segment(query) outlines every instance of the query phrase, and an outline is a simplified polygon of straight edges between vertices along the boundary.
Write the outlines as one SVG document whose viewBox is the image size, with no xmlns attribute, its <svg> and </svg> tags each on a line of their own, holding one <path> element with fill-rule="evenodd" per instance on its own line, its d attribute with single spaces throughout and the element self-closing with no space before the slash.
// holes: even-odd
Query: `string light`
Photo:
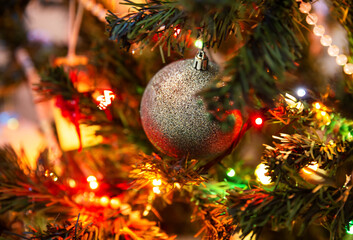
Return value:
<svg viewBox="0 0 353 240">
<path fill-rule="evenodd" d="M 265 164 L 263 163 L 262 163 L 258 165 L 255 170 L 255 173 L 257 181 L 264 185 L 268 185 L 272 184 L 272 182 L 271 177 L 267 175 L 268 171 Z"/>
<path fill-rule="evenodd" d="M 261 117 L 257 117 L 255 120 L 255 124 L 259 126 L 261 126 L 263 123 L 263 119 Z"/>
<path fill-rule="evenodd" d="M 307 14 L 306 21 L 309 25 L 313 25 L 314 26 L 313 31 L 313 33 L 317 36 L 321 37 L 320 42 L 323 46 L 328 47 L 327 51 L 330 56 L 335 57 L 336 57 L 336 62 L 338 65 L 343 67 L 344 74 L 351 75 L 353 74 L 353 65 L 352 63 L 348 63 L 347 64 L 348 60 L 347 56 L 343 54 L 339 54 L 340 50 L 337 46 L 332 44 L 332 37 L 329 35 L 324 35 L 325 31 L 325 27 L 321 25 L 317 25 L 318 17 L 315 13 L 310 13 L 312 7 L 310 2 L 303 2 L 303 0 L 298 0 L 296 1 L 300 2 L 299 9 L 301 13 Z"/>
<path fill-rule="evenodd" d="M 153 179 L 152 183 L 154 187 L 153 188 L 153 192 L 156 194 L 160 194 L 161 192 L 160 188 L 158 187 L 161 186 L 162 182 L 162 180 L 160 179 Z"/>
<path fill-rule="evenodd" d="M 91 175 L 87 177 L 87 182 L 89 183 L 89 187 L 93 190 L 97 189 L 99 186 L 98 181 L 97 183 L 97 178 L 95 176 Z"/>
<path fill-rule="evenodd" d="M 321 107 L 320 103 L 316 102 L 315 104 L 314 102 L 314 107 L 319 110 Z"/>
<path fill-rule="evenodd" d="M 97 178 L 95 176 L 91 175 L 87 177 L 87 182 L 97 181 Z"/>
<path fill-rule="evenodd" d="M 234 177 L 235 175 L 235 170 L 231 168 L 228 168 L 227 171 L 227 176 L 230 177 Z"/>
<path fill-rule="evenodd" d="M 297 92 L 296 92 L 298 96 L 299 97 L 303 97 L 307 94 L 306 93 L 305 89 L 301 88 L 297 89 Z"/>
<path fill-rule="evenodd" d="M 76 186 L 76 181 L 73 179 L 68 179 L 68 184 L 71 188 L 75 188 Z"/>
<path fill-rule="evenodd" d="M 120 198 L 115 197 L 113 198 L 111 198 L 110 201 L 110 207 L 113 209 L 118 209 L 120 207 L 121 203 L 119 199 Z"/>
<path fill-rule="evenodd" d="M 153 179 L 152 184 L 155 186 L 160 186 L 162 183 L 161 179 Z"/>
<path fill-rule="evenodd" d="M 103 207 L 107 207 L 108 206 L 110 202 L 110 198 L 107 196 L 102 196 L 100 199 L 100 205 Z"/>
<path fill-rule="evenodd" d="M 158 187 L 153 187 L 153 192 L 156 194 L 160 194 L 161 192 L 160 188 L 157 186 Z"/>
<path fill-rule="evenodd" d="M 90 182 L 89 183 L 89 187 L 93 190 L 97 189 L 99 186 L 98 182 L 94 181 Z"/>
<path fill-rule="evenodd" d="M 344 67 L 344 72 L 348 75 L 349 75 L 353 74 L 353 64 L 351 63 L 347 63 Z"/>
<path fill-rule="evenodd" d="M 204 48 L 203 47 L 203 41 L 199 39 L 197 40 L 196 40 L 194 44 L 196 45 L 194 46 L 200 49 Z"/>
<path fill-rule="evenodd" d="M 346 229 L 346 233 L 352 235 L 353 235 L 353 220 L 349 222 L 349 228 Z"/>
</svg>

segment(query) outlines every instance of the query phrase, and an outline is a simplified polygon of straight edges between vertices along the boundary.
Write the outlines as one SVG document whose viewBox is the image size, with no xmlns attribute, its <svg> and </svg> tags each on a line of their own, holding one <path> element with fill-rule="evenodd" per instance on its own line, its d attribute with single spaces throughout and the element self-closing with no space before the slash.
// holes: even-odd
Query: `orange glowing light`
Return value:
<svg viewBox="0 0 353 240">
<path fill-rule="evenodd" d="M 316 109 L 320 109 L 321 107 L 320 103 L 316 102 L 314 105 Z"/>
<path fill-rule="evenodd" d="M 160 186 L 162 183 L 161 179 L 154 179 L 152 182 L 153 185 L 156 186 Z"/>
<path fill-rule="evenodd" d="M 101 95 L 96 98 L 96 99 L 99 103 L 98 107 L 100 110 L 104 110 L 113 102 L 111 101 L 115 99 L 115 96 L 112 91 L 108 90 L 104 90 L 104 95 Z"/>
<path fill-rule="evenodd" d="M 70 179 L 68 180 L 68 184 L 71 188 L 75 188 L 76 186 L 76 181 L 74 179 Z"/>
<path fill-rule="evenodd" d="M 97 189 L 99 185 L 98 182 L 94 181 L 90 181 L 92 182 L 89 182 L 89 185 L 92 190 L 93 190 Z"/>
<path fill-rule="evenodd" d="M 110 200 L 108 196 L 102 196 L 100 199 L 100 205 L 103 207 L 107 207 L 109 205 L 110 201 Z"/>
<path fill-rule="evenodd" d="M 115 197 L 115 198 L 110 199 L 110 207 L 114 209 L 118 209 L 120 207 L 121 203 L 119 199 Z"/>
<path fill-rule="evenodd" d="M 87 182 L 96 182 L 97 180 L 97 178 L 95 176 L 91 175 L 87 177 Z"/>
<path fill-rule="evenodd" d="M 157 194 L 160 194 L 161 192 L 159 187 L 153 187 L 153 192 Z"/>
</svg>

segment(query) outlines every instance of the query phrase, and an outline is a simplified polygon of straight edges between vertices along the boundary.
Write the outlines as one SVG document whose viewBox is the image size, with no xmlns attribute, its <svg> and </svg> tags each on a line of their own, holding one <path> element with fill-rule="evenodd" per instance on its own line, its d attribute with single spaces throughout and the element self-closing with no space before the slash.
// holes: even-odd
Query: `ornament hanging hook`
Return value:
<svg viewBox="0 0 353 240">
<path fill-rule="evenodd" d="M 206 51 L 204 51 L 200 49 L 196 55 L 193 62 L 193 67 L 197 70 L 207 70 L 208 64 L 208 58 L 205 52 Z"/>
</svg>

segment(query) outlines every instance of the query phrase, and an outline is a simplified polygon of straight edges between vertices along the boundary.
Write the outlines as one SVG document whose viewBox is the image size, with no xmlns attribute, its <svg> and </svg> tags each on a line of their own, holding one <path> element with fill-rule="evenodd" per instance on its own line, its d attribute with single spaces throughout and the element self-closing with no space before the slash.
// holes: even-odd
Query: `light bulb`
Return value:
<svg viewBox="0 0 353 240">
<path fill-rule="evenodd" d="M 346 229 L 346 233 L 352 235 L 353 235 L 353 220 L 349 222 L 349 228 Z"/>
<path fill-rule="evenodd" d="M 320 25 L 318 25 L 314 27 L 313 31 L 316 36 L 321 36 L 325 33 L 325 29 L 324 26 Z"/>
<path fill-rule="evenodd" d="M 336 57 L 336 62 L 338 65 L 342 65 L 342 66 L 346 64 L 348 59 L 347 60 L 347 56 L 343 54 L 341 54 Z"/>
<path fill-rule="evenodd" d="M 89 185 L 92 190 L 93 190 L 97 189 L 99 185 L 98 182 L 94 181 L 90 181 L 92 182 L 89 182 Z"/>
<path fill-rule="evenodd" d="M 119 199 L 120 198 L 115 197 L 111 199 L 110 202 L 110 207 L 114 209 L 118 209 L 119 208 L 121 203 Z"/>
<path fill-rule="evenodd" d="M 298 98 L 299 97 L 303 97 L 307 94 L 306 93 L 305 89 L 301 88 L 300 87 L 297 91 Z"/>
<path fill-rule="evenodd" d="M 335 45 L 331 45 L 328 49 L 328 53 L 331 57 L 332 55 L 333 57 L 338 55 L 339 53 L 339 48 Z"/>
<path fill-rule="evenodd" d="M 302 2 L 301 3 L 299 8 L 300 12 L 305 13 L 309 13 L 311 9 L 311 5 L 310 3 Z"/>
<path fill-rule="evenodd" d="M 314 13 L 310 14 L 308 14 L 306 18 L 306 22 L 310 25 L 314 25 L 316 24 L 318 20 L 318 16 Z"/>
<path fill-rule="evenodd" d="M 107 207 L 109 205 L 110 201 L 109 197 L 107 196 L 102 196 L 99 201 L 100 201 L 100 205 L 103 207 Z"/>
<path fill-rule="evenodd" d="M 97 178 L 95 176 L 91 175 L 87 177 L 87 182 L 97 181 Z"/>
<path fill-rule="evenodd" d="M 153 179 L 152 184 L 155 186 L 160 186 L 162 183 L 161 179 Z"/>
<path fill-rule="evenodd" d="M 202 49 L 203 47 L 203 41 L 199 39 L 194 42 L 196 43 L 194 43 L 197 48 Z"/>
<path fill-rule="evenodd" d="M 344 72 L 349 75 L 353 74 L 353 64 L 351 63 L 347 63 L 344 67 Z"/>
<path fill-rule="evenodd" d="M 153 192 L 157 194 L 160 194 L 161 192 L 160 188 L 158 187 L 153 187 Z"/>
<path fill-rule="evenodd" d="M 266 174 L 268 174 L 268 170 L 266 165 L 263 162 L 256 167 L 255 174 L 257 178 L 257 181 L 264 185 L 270 185 L 272 182 L 271 177 Z"/>
<path fill-rule="evenodd" d="M 321 107 L 320 103 L 316 102 L 314 105 L 316 109 L 320 109 Z"/>
<path fill-rule="evenodd" d="M 330 35 L 323 35 L 320 40 L 321 44 L 324 46 L 330 46 L 332 42 L 332 39 Z"/>
<path fill-rule="evenodd" d="M 261 125 L 263 123 L 263 119 L 261 117 L 257 117 L 255 120 L 255 124 L 257 125 Z"/>
<path fill-rule="evenodd" d="M 235 175 L 236 174 L 234 169 L 230 168 L 228 169 L 227 170 L 227 176 L 230 177 L 234 177 Z"/>
</svg>

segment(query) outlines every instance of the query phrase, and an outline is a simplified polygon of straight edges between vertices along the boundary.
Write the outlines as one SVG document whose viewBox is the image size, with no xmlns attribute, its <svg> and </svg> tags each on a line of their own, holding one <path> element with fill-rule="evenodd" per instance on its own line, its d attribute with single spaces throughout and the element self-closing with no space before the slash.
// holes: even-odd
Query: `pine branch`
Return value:
<svg viewBox="0 0 353 240">
<path fill-rule="evenodd" d="M 331 232 L 331 239 L 341 239 L 353 216 L 351 212 L 353 196 L 351 192 L 352 187 L 353 153 L 353 144 L 351 134 L 352 121 L 345 119 L 334 113 L 329 114 L 332 110 L 320 103 L 309 104 L 298 101 L 292 96 L 281 97 L 277 102 L 277 106 L 266 114 L 268 122 L 284 125 L 287 131 L 295 133 L 289 134 L 283 134 L 279 137 L 274 137 L 278 142 L 274 142 L 272 147 L 265 145 L 265 150 L 262 156 L 262 161 L 267 167 L 267 175 L 271 177 L 274 186 L 267 190 L 259 188 L 244 191 L 236 190 L 230 192 L 229 201 L 229 212 L 234 218 L 234 223 L 238 224 L 237 231 L 242 231 L 242 237 L 254 234 L 258 238 L 263 228 L 269 227 L 275 230 L 286 228 L 290 230 L 300 229 L 299 234 L 303 233 L 310 224 L 321 224 Z M 318 166 L 317 170 L 310 168 L 314 163 Z"/>
<path fill-rule="evenodd" d="M 80 192 L 74 191 L 63 183 L 68 179 L 61 179 L 46 171 L 47 166 L 39 165 L 36 171 L 24 168 L 18 163 L 23 163 L 25 159 L 19 159 L 11 148 L 0 148 L 0 164 L 7 167 L 0 168 L 0 200 L 1 208 L 0 213 L 13 212 L 19 212 L 31 214 L 28 210 L 35 213 L 30 220 L 33 225 L 33 218 L 40 217 L 43 221 L 47 223 L 47 230 L 42 231 L 40 225 L 32 227 L 33 231 L 29 232 L 24 238 L 33 239 L 51 239 L 55 237 L 61 237 L 67 239 L 81 239 L 81 237 L 109 239 L 119 238 L 126 239 L 131 239 L 152 240 L 156 239 L 163 240 L 171 240 L 176 237 L 170 237 L 158 228 L 156 223 L 142 218 L 140 213 L 141 209 L 146 209 L 148 194 L 145 189 L 138 191 L 125 191 L 120 196 L 123 200 L 119 209 L 115 209 L 93 205 L 96 201 L 88 201 L 91 205 L 86 206 L 87 202 L 79 203 L 75 200 Z M 50 216 L 60 214 L 60 219 L 55 218 L 55 223 L 51 223 Z M 67 174 L 71 177 L 78 175 L 77 171 L 73 174 Z M 79 212 L 81 215 L 80 221 L 76 218 Z M 117 190 L 112 188 L 108 190 L 113 192 Z M 70 222 L 76 221 L 76 225 Z M 10 236 L 11 232 L 5 235 Z M 44 158 L 41 162 L 45 162 Z"/>
<path fill-rule="evenodd" d="M 271 177 L 273 182 L 290 185 L 299 184 L 296 176 L 302 168 L 314 163 L 318 163 L 323 170 L 327 171 L 327 178 L 321 180 L 327 182 L 324 184 L 336 184 L 333 179 L 329 179 L 329 176 L 335 176 L 337 169 L 344 165 L 346 165 L 351 161 L 350 159 L 353 154 L 352 148 L 353 146 L 353 142 L 335 142 L 324 143 L 316 136 L 314 134 L 306 136 L 297 134 L 290 135 L 286 134 L 281 134 L 281 137 L 275 137 L 282 142 L 278 143 L 275 143 L 275 147 L 267 146 L 262 156 L 262 160 L 269 167 L 269 174 Z M 348 169 L 346 174 L 350 174 Z M 342 182 L 337 185 L 343 185 Z"/>
<path fill-rule="evenodd" d="M 187 41 L 190 37 L 195 38 L 201 37 L 207 47 L 218 47 L 232 34 L 238 34 L 240 37 L 240 26 L 243 26 L 243 31 L 247 29 L 256 22 L 252 19 L 256 11 L 250 1 L 235 1 L 225 0 L 221 1 L 211 0 L 200 2 L 195 0 L 193 1 L 174 1 L 156 0 L 143 4 L 139 4 L 126 0 L 126 4 L 130 5 L 138 11 L 121 17 L 111 13 L 106 17 L 109 24 L 108 32 L 109 30 L 110 39 L 117 40 L 124 48 L 128 48 L 134 43 L 140 43 L 142 47 L 152 43 L 155 46 L 168 46 L 168 53 L 172 47 L 174 51 L 183 53 L 185 47 L 191 44 Z M 176 31 L 180 28 L 180 32 Z"/>
<path fill-rule="evenodd" d="M 297 24 L 294 20 L 297 9 L 295 1 L 265 1 L 267 2 L 260 6 L 262 17 L 253 32 L 248 38 L 244 46 L 238 50 L 237 55 L 228 62 L 224 72 L 225 77 L 217 82 L 203 94 L 208 103 L 208 108 L 213 112 L 216 108 L 219 115 L 233 108 L 241 108 L 246 104 L 253 107 L 257 100 L 261 101 L 269 107 L 273 106 L 273 98 L 279 91 L 276 85 L 276 81 L 283 81 L 285 77 L 285 71 L 295 68 L 294 61 L 300 57 L 300 51 L 301 47 L 293 30 Z M 219 96 L 215 102 L 215 96 Z"/>
<path fill-rule="evenodd" d="M 259 235 L 264 227 L 268 226 L 274 229 L 285 228 L 292 230 L 296 227 L 300 227 L 299 236 L 311 223 L 322 223 L 331 233 L 331 239 L 341 239 L 345 232 L 345 228 L 353 217 L 352 211 L 352 202 L 353 198 L 350 192 L 351 186 L 346 189 L 327 188 L 323 187 L 318 190 L 303 189 L 295 187 L 281 191 L 268 192 L 262 189 L 249 190 L 244 192 L 239 192 L 233 191 L 229 197 L 229 212 L 235 219 L 234 223 L 238 223 L 237 231 L 242 230 L 242 239 L 249 234 L 255 234 L 258 240 Z M 345 195 L 349 197 L 341 197 Z"/>
</svg>

